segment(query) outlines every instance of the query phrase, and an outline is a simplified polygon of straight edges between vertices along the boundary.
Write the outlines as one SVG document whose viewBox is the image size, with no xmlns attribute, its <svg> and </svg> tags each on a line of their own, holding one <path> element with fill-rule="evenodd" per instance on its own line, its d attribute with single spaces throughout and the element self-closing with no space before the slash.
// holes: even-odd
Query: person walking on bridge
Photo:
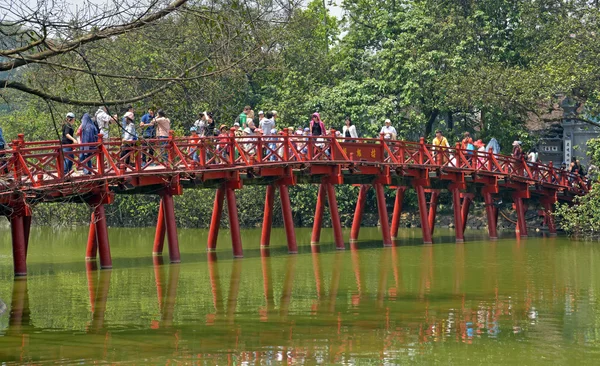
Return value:
<svg viewBox="0 0 600 366">
<path fill-rule="evenodd" d="M 95 116 L 99 131 L 99 134 L 101 134 L 105 140 L 109 140 L 109 128 L 111 123 L 116 123 L 118 118 L 116 114 L 111 116 L 107 113 L 107 109 L 105 106 L 101 106 L 96 112 Z"/>
<path fill-rule="evenodd" d="M 155 126 L 157 133 L 157 137 L 160 139 L 165 139 L 165 140 L 169 138 L 170 125 L 171 123 L 170 119 L 166 117 L 166 114 L 162 108 L 157 111 L 157 117 L 153 119 L 150 123 L 151 125 Z M 165 163 L 167 159 L 167 155 L 166 148 L 167 142 L 161 142 L 161 152 L 160 157 L 161 155 Z"/>
<path fill-rule="evenodd" d="M 352 122 L 350 117 L 346 117 L 345 119 L 345 123 L 342 130 L 343 134 L 343 138 L 344 137 L 346 142 L 354 142 L 356 141 L 352 139 L 357 139 L 358 137 L 357 130 L 356 132 L 356 127 Z"/>
<path fill-rule="evenodd" d="M 82 118 L 81 129 L 81 144 L 87 144 L 96 143 L 98 140 L 98 136 L 99 132 L 91 117 L 88 113 L 85 113 Z M 92 174 L 91 167 L 92 169 L 92 160 L 90 153 L 81 153 L 80 156 L 80 160 L 84 165 L 88 169 L 84 168 L 84 174 Z M 85 151 L 91 150 L 96 147 L 90 146 L 83 146 L 80 150 Z"/>
<path fill-rule="evenodd" d="M 65 176 L 71 171 L 73 164 L 74 155 L 69 153 L 73 151 L 71 144 L 76 144 L 77 140 L 73 137 L 74 133 L 73 123 L 75 118 L 75 113 L 70 112 L 66 115 L 66 119 L 63 125 L 62 130 L 62 136 L 61 141 L 64 161 L 63 166 L 63 172 Z"/>
<path fill-rule="evenodd" d="M 315 112 L 316 113 L 313 113 L 309 128 L 312 136 L 321 136 L 326 134 L 326 132 L 324 124 L 321 119 L 319 113 Z"/>
<path fill-rule="evenodd" d="M 396 140 L 397 136 L 397 132 L 395 128 L 391 125 L 391 121 L 390 119 L 386 119 L 384 123 L 385 123 L 380 132 L 380 134 L 383 134 L 385 139 L 389 139 Z"/>
<path fill-rule="evenodd" d="M 435 160 L 438 165 L 443 165 L 447 162 L 446 156 L 447 148 L 449 148 L 449 144 L 447 140 L 443 135 L 441 130 L 436 130 L 434 139 L 433 139 L 432 143 L 434 146 Z"/>
</svg>

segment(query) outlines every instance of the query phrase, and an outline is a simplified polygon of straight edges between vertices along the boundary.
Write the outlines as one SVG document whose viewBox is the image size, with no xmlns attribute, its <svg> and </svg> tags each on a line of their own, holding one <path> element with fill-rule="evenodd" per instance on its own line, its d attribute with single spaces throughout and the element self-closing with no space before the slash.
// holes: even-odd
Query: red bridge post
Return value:
<svg viewBox="0 0 600 366">
<path fill-rule="evenodd" d="M 391 225 L 391 238 L 394 239 L 398 238 L 398 233 L 401 213 L 402 211 L 403 200 L 406 187 L 398 187 L 396 190 L 396 195 Z"/>
<path fill-rule="evenodd" d="M 354 215 L 353 220 L 350 237 L 351 242 L 358 240 L 359 233 L 365 206 L 367 198 L 367 194 L 370 187 L 369 185 L 364 184 L 360 186 L 359 193 Z"/>
<path fill-rule="evenodd" d="M 166 234 L 165 225 L 165 221 L 163 200 L 161 199 L 159 204 L 159 208 L 157 222 L 156 226 L 155 237 L 153 245 L 153 256 L 162 256 L 164 246 L 165 232 Z"/>
<path fill-rule="evenodd" d="M 90 221 L 90 225 L 86 250 L 86 261 L 95 261 L 97 257 L 98 248 L 98 244 L 96 230 L 96 224 L 94 214 L 92 211 Z"/>
<path fill-rule="evenodd" d="M 320 183 L 319 187 L 316 206 L 314 218 L 313 228 L 311 238 L 311 245 L 318 245 L 320 241 L 320 235 L 322 226 L 322 222 L 324 206 L 324 202 L 326 194 L 326 189 L 324 185 Z"/>
<path fill-rule="evenodd" d="M 178 241 L 177 230 L 174 206 L 173 197 L 170 192 L 166 192 L 162 197 L 162 203 L 164 215 L 164 219 L 166 227 L 166 233 L 168 238 L 169 250 L 169 257 L 171 263 L 181 263 L 180 254 Z"/>
<path fill-rule="evenodd" d="M 340 250 L 344 250 L 345 248 L 342 231 L 341 224 L 335 191 L 334 185 L 330 183 L 326 183 L 327 194 L 330 213 L 334 234 L 334 238 L 336 249 Z"/>
<path fill-rule="evenodd" d="M 30 209 L 26 207 L 25 215 L 23 217 L 24 230 L 25 244 L 25 252 L 27 255 L 30 235 L 30 231 L 32 218 Z"/>
<path fill-rule="evenodd" d="M 243 257 L 243 254 L 239 221 L 235 193 L 234 189 L 230 187 L 226 187 L 226 191 L 228 210 L 229 217 L 231 238 L 232 242 L 233 254 L 235 258 L 239 258 Z"/>
<path fill-rule="evenodd" d="M 435 221 L 437 213 L 437 207 L 439 199 L 439 194 L 440 194 L 439 190 L 432 190 L 430 200 L 429 208 L 428 221 L 431 234 L 433 237 L 435 226 Z"/>
<path fill-rule="evenodd" d="M 391 246 L 392 244 L 391 236 L 388 217 L 385 197 L 383 185 L 377 182 L 374 186 L 376 193 L 377 203 L 379 216 L 379 220 L 381 225 L 382 236 L 384 246 Z"/>
<path fill-rule="evenodd" d="M 557 234 L 556 230 L 554 217 L 553 214 L 553 206 L 556 202 L 556 197 L 551 197 L 553 198 L 542 198 L 541 202 L 544 209 L 544 211 L 547 227 L 548 225 L 549 234 L 553 236 Z"/>
<path fill-rule="evenodd" d="M 273 184 L 269 184 L 266 189 L 265 203 L 263 221 L 260 246 L 263 248 L 269 247 L 270 243 L 270 239 L 272 226 L 273 212 L 273 208 L 275 192 L 275 187 Z"/>
<path fill-rule="evenodd" d="M 516 210 L 517 216 L 516 235 L 522 237 L 528 237 L 525 214 L 527 210 L 527 206 L 523 202 L 523 192 L 514 192 L 513 195 L 514 209 Z M 527 193 L 529 191 L 524 191 Z"/>
<path fill-rule="evenodd" d="M 108 269 L 112 268 L 112 262 L 109 242 L 107 225 L 105 211 L 103 203 L 98 203 L 94 208 L 94 216 L 96 220 L 96 230 L 98 243 L 98 247 L 100 259 L 100 263 L 101 269 Z"/>
<path fill-rule="evenodd" d="M 432 238 L 431 231 L 429 227 L 427 204 L 425 194 L 425 190 L 422 184 L 416 184 L 415 188 L 417 195 L 419 209 L 423 240 L 425 244 L 432 244 Z"/>
<path fill-rule="evenodd" d="M 493 200 L 491 192 L 487 191 L 484 189 L 482 193 L 484 197 L 485 206 L 488 225 L 488 233 L 490 239 L 498 239 L 497 229 L 497 225 L 496 208 L 494 207 Z"/>
<path fill-rule="evenodd" d="M 223 205 L 225 193 L 225 186 L 221 185 L 217 189 L 214 202 L 207 244 L 207 251 L 215 251 L 216 247 L 219 229 L 222 216 Z"/>
<path fill-rule="evenodd" d="M 467 223 L 468 219 L 468 216 L 471 204 L 475 196 L 471 193 L 463 193 L 462 195 L 463 197 L 461 214 L 462 218 L 462 222 L 463 234 L 466 230 Z"/>
<path fill-rule="evenodd" d="M 25 234 L 23 216 L 19 215 L 11 216 L 10 220 L 12 239 L 13 261 L 14 267 L 14 273 L 15 277 L 23 277 L 27 275 L 27 269 L 26 260 L 27 254 Z"/>
<path fill-rule="evenodd" d="M 281 203 L 282 211 L 284 222 L 284 226 L 286 233 L 287 242 L 288 248 L 288 253 L 293 254 L 298 253 L 296 238 L 294 227 L 292 212 L 288 189 L 287 185 L 281 184 L 279 187 Z"/>
<path fill-rule="evenodd" d="M 461 194 L 459 189 L 456 187 L 451 187 L 453 203 L 454 221 L 456 242 L 464 242 L 464 230 L 462 218 Z"/>
</svg>

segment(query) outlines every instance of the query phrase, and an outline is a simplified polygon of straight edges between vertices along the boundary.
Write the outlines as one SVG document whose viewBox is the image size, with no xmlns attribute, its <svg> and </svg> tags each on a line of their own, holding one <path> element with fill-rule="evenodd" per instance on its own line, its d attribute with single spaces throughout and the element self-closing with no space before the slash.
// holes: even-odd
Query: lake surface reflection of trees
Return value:
<svg viewBox="0 0 600 366">
<path fill-rule="evenodd" d="M 84 274 L 70 273 L 70 291 L 52 285 L 48 275 L 13 281 L 9 313 L 1 315 L 0 359 L 11 364 L 55 360 L 166 362 L 172 360 L 221 364 L 245 362 L 334 363 L 417 361 L 465 361 L 477 356 L 479 360 L 532 362 L 539 359 L 591 361 L 598 353 L 600 328 L 597 315 L 598 271 L 594 265 L 599 253 L 594 245 L 570 243 L 561 238 L 532 238 L 528 240 L 352 249 L 346 251 L 320 250 L 317 246 L 305 254 L 280 256 L 263 249 L 257 257 L 240 260 L 218 260 L 218 254 L 208 253 L 205 261 L 189 264 L 169 265 L 156 256 L 152 267 L 100 271 L 89 261 Z M 36 296 L 55 302 L 58 306 L 35 300 Z"/>
</svg>

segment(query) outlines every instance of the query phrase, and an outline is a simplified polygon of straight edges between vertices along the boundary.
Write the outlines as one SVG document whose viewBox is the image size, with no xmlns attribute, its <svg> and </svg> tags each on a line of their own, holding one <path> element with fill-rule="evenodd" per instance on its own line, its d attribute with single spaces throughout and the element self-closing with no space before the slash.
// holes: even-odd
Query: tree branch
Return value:
<svg viewBox="0 0 600 366">
<path fill-rule="evenodd" d="M 0 71 L 8 71 L 20 67 L 37 60 L 44 60 L 50 57 L 66 53 L 75 49 L 85 44 L 107 38 L 122 34 L 135 29 L 141 28 L 158 20 L 172 13 L 185 4 L 189 0 L 175 0 L 163 9 L 157 12 L 131 22 L 115 26 L 109 26 L 97 31 L 91 31 L 84 35 L 73 40 L 56 46 L 52 46 L 48 49 L 31 55 L 22 55 L 10 61 L 0 62 Z"/>
<path fill-rule="evenodd" d="M 167 89 L 176 83 L 183 81 L 210 77 L 231 69 L 249 57 L 252 53 L 257 51 L 260 47 L 256 47 L 241 58 L 227 66 L 221 69 L 189 78 L 183 78 L 188 73 L 198 66 L 194 65 L 181 73 L 180 76 L 149 92 L 133 98 L 125 99 L 100 101 L 96 100 L 80 100 L 56 96 L 45 92 L 41 90 L 30 87 L 22 83 L 4 79 L 0 79 L 0 90 L 4 88 L 9 88 L 17 90 L 43 98 L 45 100 L 50 100 L 65 104 L 85 106 L 98 106 L 103 105 L 107 106 L 131 103 L 146 99 L 162 91 Z"/>
</svg>

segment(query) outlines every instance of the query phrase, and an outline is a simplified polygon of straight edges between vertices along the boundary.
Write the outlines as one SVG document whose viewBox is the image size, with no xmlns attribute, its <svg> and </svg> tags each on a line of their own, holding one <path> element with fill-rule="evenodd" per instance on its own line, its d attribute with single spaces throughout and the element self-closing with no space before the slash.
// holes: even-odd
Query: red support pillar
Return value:
<svg viewBox="0 0 600 366">
<path fill-rule="evenodd" d="M 86 261 L 95 261 L 97 256 L 98 246 L 96 230 L 96 224 L 94 214 L 93 212 L 91 215 L 89 232 L 86 250 Z"/>
<path fill-rule="evenodd" d="M 340 218 L 339 213 L 335 191 L 333 184 L 327 183 L 326 185 L 328 201 L 333 230 L 334 232 L 334 238 L 336 249 L 341 250 L 345 249 Z"/>
<path fill-rule="evenodd" d="M 488 233 L 490 239 L 498 239 L 497 228 L 497 219 L 495 209 L 493 202 L 492 194 L 488 192 L 483 192 L 484 200 L 486 209 L 486 213 L 488 224 Z"/>
<path fill-rule="evenodd" d="M 23 218 L 24 227 L 25 245 L 25 251 L 27 255 L 29 241 L 31 224 L 32 219 L 31 215 L 26 214 Z"/>
<path fill-rule="evenodd" d="M 311 245 L 319 244 L 322 225 L 323 214 L 324 206 L 324 202 L 326 194 L 326 188 L 322 183 L 319 187 L 315 212 L 314 219 L 312 234 L 311 239 Z"/>
<path fill-rule="evenodd" d="M 181 263 L 176 223 L 173 199 L 173 195 L 167 193 L 162 196 L 163 207 L 165 222 L 166 230 L 168 239 L 170 263 Z"/>
<path fill-rule="evenodd" d="M 431 232 L 432 237 L 434 232 L 435 226 L 435 222 L 437 211 L 437 206 L 439 198 L 439 191 L 435 190 L 431 192 L 431 194 L 428 219 L 429 225 Z"/>
<path fill-rule="evenodd" d="M 153 247 L 153 256 L 161 256 L 163 252 L 164 243 L 165 235 L 165 224 L 164 209 L 163 200 L 161 199 L 159 206 L 159 208 L 155 236 Z"/>
<path fill-rule="evenodd" d="M 233 254 L 235 258 L 239 258 L 243 257 L 243 254 L 239 221 L 235 193 L 234 188 L 226 188 L 227 201 L 229 217 L 231 237 L 232 242 Z"/>
<path fill-rule="evenodd" d="M 462 220 L 463 234 L 466 229 L 468 217 L 468 215 L 470 208 L 471 203 L 473 198 L 472 194 L 463 194 L 462 210 Z"/>
<path fill-rule="evenodd" d="M 108 269 L 112 268 L 112 261 L 111 257 L 107 226 L 104 205 L 102 204 L 97 204 L 94 208 L 94 217 L 96 221 L 96 232 L 98 243 L 98 248 L 100 259 L 100 263 L 101 269 Z"/>
<path fill-rule="evenodd" d="M 398 236 L 399 225 L 403 202 L 404 197 L 405 187 L 400 187 L 396 189 L 396 196 L 394 208 L 392 217 L 391 230 L 391 235 L 392 239 L 396 239 Z"/>
<path fill-rule="evenodd" d="M 268 185 L 266 191 L 265 203 L 263 221 L 262 229 L 260 247 L 268 247 L 270 244 L 270 238 L 272 225 L 273 213 L 273 208 L 275 192 L 275 185 Z"/>
<path fill-rule="evenodd" d="M 24 227 L 23 216 L 14 216 L 10 218 L 12 239 L 13 259 L 14 269 L 14 273 L 15 277 L 22 277 L 27 275 L 26 258 L 27 254 Z"/>
<path fill-rule="evenodd" d="M 462 219 L 461 204 L 461 200 L 460 196 L 461 194 L 458 188 L 451 188 L 452 193 L 453 205 L 455 230 L 456 242 L 464 242 L 464 228 Z"/>
<path fill-rule="evenodd" d="M 223 204 L 225 193 L 225 187 L 220 185 L 216 192 L 212 214 L 207 244 L 207 251 L 215 251 L 216 247 L 221 218 L 222 216 Z"/>
<path fill-rule="evenodd" d="M 514 197 L 515 209 L 517 213 L 517 224 L 516 233 L 521 237 L 526 237 L 528 236 L 525 217 L 526 209 L 524 205 L 521 197 Z"/>
<path fill-rule="evenodd" d="M 427 204 L 423 185 L 416 185 L 415 187 L 417 195 L 420 217 L 422 232 L 423 236 L 423 240 L 425 244 L 432 244 L 432 239 L 431 232 L 429 226 L 427 207 Z"/>
<path fill-rule="evenodd" d="M 374 185 L 376 193 L 377 202 L 379 217 L 379 219 L 381 226 L 383 241 L 383 246 L 391 246 L 392 244 L 391 236 L 388 218 L 384 189 L 382 184 L 379 183 Z"/>
<path fill-rule="evenodd" d="M 551 202 L 543 202 L 544 211 L 546 219 L 546 221 L 550 235 L 557 235 L 553 213 L 553 203 Z"/>
<path fill-rule="evenodd" d="M 369 185 L 361 185 L 360 188 L 354 216 L 351 231 L 350 237 L 350 241 L 357 241 L 359 233 L 365 206 L 367 197 L 367 193 L 369 189 Z"/>
<path fill-rule="evenodd" d="M 279 187 L 282 212 L 287 241 L 288 249 L 288 253 L 293 254 L 299 253 L 298 252 L 295 231 L 291 206 L 289 195 L 288 187 L 285 185 L 280 185 Z"/>
</svg>

